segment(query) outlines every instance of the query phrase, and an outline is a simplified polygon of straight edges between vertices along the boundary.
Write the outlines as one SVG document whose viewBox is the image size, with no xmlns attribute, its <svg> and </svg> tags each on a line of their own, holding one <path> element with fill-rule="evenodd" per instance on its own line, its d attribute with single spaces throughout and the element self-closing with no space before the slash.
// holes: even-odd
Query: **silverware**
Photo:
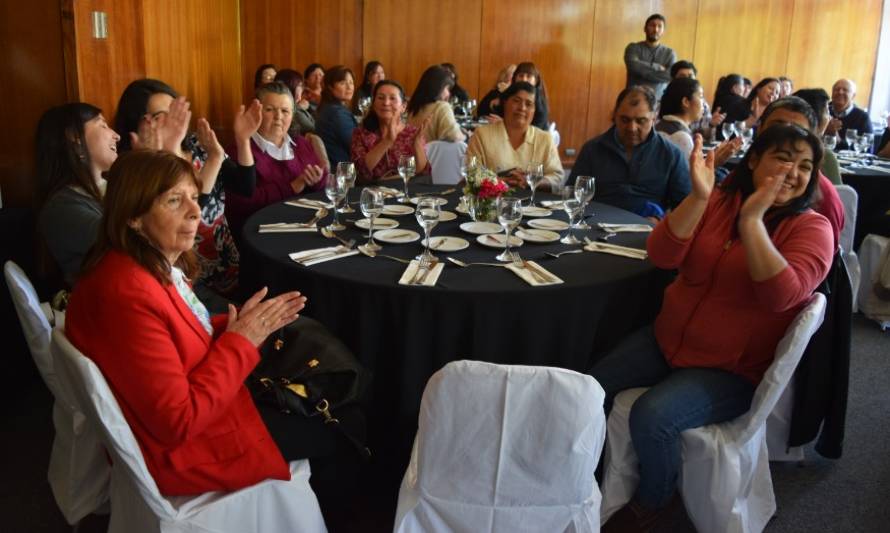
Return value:
<svg viewBox="0 0 890 533">
<path fill-rule="evenodd" d="M 315 225 L 318 221 L 327 216 L 328 212 L 327 208 L 322 207 L 317 210 L 314 217 L 309 221 L 305 223 L 306 227 L 310 227 Z"/>
<path fill-rule="evenodd" d="M 467 263 L 459 260 L 452 257 L 445 258 L 456 265 L 460 267 L 481 266 L 506 267 L 508 264 L 496 263 L 489 263 L 479 262 Z"/>
<path fill-rule="evenodd" d="M 327 227 L 324 227 L 320 229 L 322 235 L 328 238 L 332 238 L 336 239 L 348 249 L 352 249 L 355 244 L 355 239 L 346 240 L 338 236 L 334 231 Z"/>
<path fill-rule="evenodd" d="M 425 273 L 421 277 L 417 283 L 423 285 L 426 281 L 428 277 L 432 272 L 438 264 L 438 261 L 432 261 L 427 263 L 425 269 Z"/>
<path fill-rule="evenodd" d="M 572 254 L 583 253 L 583 249 L 572 249 L 574 250 L 569 250 L 556 253 L 548 252 L 545 253 L 545 255 L 555 258 L 559 258 L 560 256 L 568 254 Z"/>
<path fill-rule="evenodd" d="M 456 191 L 455 187 L 454 188 L 446 189 L 442 191 L 431 192 L 415 193 L 415 197 L 431 196 L 440 195 L 445 195 L 450 194 Z"/>
<path fill-rule="evenodd" d="M 426 275 L 429 270 L 428 264 L 424 261 L 420 261 L 416 270 L 414 274 L 409 282 L 409 285 L 414 285 L 421 284 Z"/>
<path fill-rule="evenodd" d="M 406 237 L 410 237 L 413 235 L 410 233 L 406 232 L 402 232 L 400 233 L 396 233 L 387 235 L 387 238 L 394 239 L 396 239 Z"/>
<path fill-rule="evenodd" d="M 553 277 L 549 273 L 538 267 L 526 260 L 522 260 L 522 266 L 529 271 L 535 276 L 537 277 L 539 282 L 546 283 L 550 283 L 554 281 Z"/>
<path fill-rule="evenodd" d="M 368 250 L 362 246 L 359 246 L 357 249 L 364 255 L 370 257 L 377 257 L 384 258 L 399 262 L 405 264 L 410 264 L 411 260 L 388 255 L 384 254 L 380 254 L 372 250 Z"/>
<path fill-rule="evenodd" d="M 348 249 L 344 250 L 342 246 L 339 246 L 332 250 L 328 249 L 320 250 L 316 252 L 302 257 L 296 260 L 297 262 L 302 263 L 322 258 L 329 256 L 334 256 L 349 250 Z"/>
</svg>

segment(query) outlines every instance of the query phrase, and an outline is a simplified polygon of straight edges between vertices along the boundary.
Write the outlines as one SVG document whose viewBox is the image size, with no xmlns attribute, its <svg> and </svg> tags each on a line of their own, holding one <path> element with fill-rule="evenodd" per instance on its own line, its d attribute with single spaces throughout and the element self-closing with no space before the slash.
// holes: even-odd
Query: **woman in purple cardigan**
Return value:
<svg viewBox="0 0 890 533">
<path fill-rule="evenodd" d="M 322 189 L 324 170 L 309 142 L 301 137 L 292 138 L 287 134 L 293 117 L 294 99 L 287 86 L 279 82 L 272 82 L 257 89 L 256 97 L 262 105 L 262 122 L 257 132 L 251 138 L 250 146 L 255 160 L 256 172 L 256 186 L 252 196 L 228 195 L 226 201 L 226 215 L 238 238 L 244 223 L 251 214 L 265 206 L 298 195 Z M 230 147 L 229 153 L 234 155 L 234 147 Z"/>
</svg>

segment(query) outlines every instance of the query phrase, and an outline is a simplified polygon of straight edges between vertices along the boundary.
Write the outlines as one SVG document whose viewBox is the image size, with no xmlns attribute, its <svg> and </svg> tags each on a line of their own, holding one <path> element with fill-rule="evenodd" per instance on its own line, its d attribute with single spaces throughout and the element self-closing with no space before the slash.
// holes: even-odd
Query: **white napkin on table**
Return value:
<svg viewBox="0 0 890 533">
<path fill-rule="evenodd" d="M 324 202 L 317 200 L 302 198 L 298 198 L 300 199 L 287 201 L 284 203 L 287 205 L 315 210 L 323 208 L 328 209 L 332 209 L 333 205 L 329 203 Z"/>
<path fill-rule="evenodd" d="M 645 250 L 606 243 L 596 242 L 590 241 L 584 248 L 586 251 L 606 253 L 637 259 L 644 260 L 649 256 Z"/>
<path fill-rule="evenodd" d="M 654 229 L 652 226 L 645 224 L 629 224 L 607 223 L 598 223 L 597 226 L 601 229 L 614 233 L 633 232 L 650 232 Z"/>
<path fill-rule="evenodd" d="M 402 285 L 427 286 L 431 287 L 435 285 L 444 268 L 444 263 L 440 262 L 436 262 L 433 267 L 429 269 L 422 282 L 416 283 L 411 283 L 417 274 L 421 262 L 417 260 L 412 260 L 408 265 L 398 283 Z M 419 275 L 424 277 L 424 274 Z"/>
<path fill-rule="evenodd" d="M 545 286 L 565 283 L 564 281 L 552 273 L 542 267 L 538 263 L 531 261 L 525 261 L 518 263 L 512 263 L 506 264 L 506 268 L 510 270 L 530 285 L 535 286 Z M 547 281 L 539 281 L 538 276 L 543 277 Z M 539 275 L 537 276 L 532 272 L 535 272 Z"/>
<path fill-rule="evenodd" d="M 338 259 L 355 255 L 359 253 L 357 249 L 350 249 L 342 246 L 336 246 L 306 250 L 299 252 L 288 254 L 292 260 L 305 266 L 309 266 L 335 259 Z"/>
<path fill-rule="evenodd" d="M 271 223 L 269 224 L 260 224 L 258 231 L 260 233 L 281 233 L 304 232 L 317 232 L 317 227 L 315 223 L 308 227 L 305 223 Z"/>
</svg>

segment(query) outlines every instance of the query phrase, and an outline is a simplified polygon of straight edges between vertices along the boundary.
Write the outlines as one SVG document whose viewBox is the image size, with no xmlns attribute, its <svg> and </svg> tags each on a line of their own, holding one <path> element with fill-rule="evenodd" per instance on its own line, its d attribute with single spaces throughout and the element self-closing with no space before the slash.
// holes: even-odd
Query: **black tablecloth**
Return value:
<svg viewBox="0 0 890 533">
<path fill-rule="evenodd" d="M 267 207 L 253 215 L 245 224 L 242 249 L 242 284 L 254 289 L 267 284 L 273 293 L 298 289 L 310 298 L 304 313 L 322 322 L 347 344 L 375 374 L 375 405 L 381 400 L 405 414 L 416 413 L 426 380 L 447 362 L 459 359 L 474 359 L 507 364 L 555 365 L 584 372 L 595 355 L 609 348 L 629 332 L 655 317 L 668 276 L 644 261 L 597 253 L 570 254 L 557 259 L 545 258 L 545 252 L 570 249 L 565 244 L 526 244 L 518 250 L 524 259 L 533 259 L 565 281 L 563 285 L 532 288 L 507 269 L 487 267 L 460 268 L 447 264 L 436 287 L 407 287 L 396 284 L 406 265 L 378 257 L 355 256 L 304 267 L 290 260 L 287 253 L 338 244 L 316 233 L 257 233 L 260 223 L 307 221 L 315 212 L 281 203 Z M 466 261 L 492 261 L 499 251 L 476 244 L 474 235 L 464 233 L 457 227 L 470 218 L 460 214 L 455 221 L 439 223 L 432 234 L 461 236 L 472 243 L 468 249 L 448 254 L 435 252 L 441 261 L 447 255 Z M 587 210 L 594 215 L 588 222 L 645 223 L 637 215 L 609 206 L 593 203 Z M 408 244 L 385 244 L 382 253 L 410 259 L 421 251 L 420 241 Z M 612 238 L 610 242 L 643 248 L 647 233 L 624 233 Z M 348 223 L 349 229 L 338 234 L 364 243 L 368 234 Z M 403 228 L 421 232 L 413 215 L 395 217 Z M 443 190 L 443 186 L 412 186 L 411 193 Z M 460 193 L 449 194 L 445 210 L 454 210 Z M 357 213 L 340 217 L 348 221 L 362 217 Z M 577 233 L 597 237 L 598 230 Z M 358 191 L 351 192 L 350 199 L 358 199 Z M 564 212 L 552 216 L 565 220 Z"/>
<path fill-rule="evenodd" d="M 845 166 L 842 170 L 842 182 L 854 188 L 858 194 L 858 199 L 856 229 L 854 237 L 854 250 L 858 249 L 865 236 L 871 233 L 886 234 L 887 230 L 886 225 L 887 213 L 890 208 L 890 173 L 882 172 L 864 168 L 852 169 Z M 889 165 L 878 165 L 889 170 Z"/>
</svg>

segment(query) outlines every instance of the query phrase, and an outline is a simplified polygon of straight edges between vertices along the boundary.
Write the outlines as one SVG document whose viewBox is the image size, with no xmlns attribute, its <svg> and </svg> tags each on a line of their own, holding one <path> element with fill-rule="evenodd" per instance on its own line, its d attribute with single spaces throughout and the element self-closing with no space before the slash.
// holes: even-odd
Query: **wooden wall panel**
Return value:
<svg viewBox="0 0 890 533">
<path fill-rule="evenodd" d="M 142 25 L 142 0 L 123 2 L 111 0 L 74 0 L 74 33 L 76 41 L 76 60 L 78 91 L 74 98 L 95 105 L 103 110 L 103 114 L 111 123 L 121 93 L 130 81 L 145 76 L 145 67 Z M 107 12 L 108 39 L 93 39 L 91 14 L 94 10 Z"/>
<path fill-rule="evenodd" d="M 143 0 L 144 8 L 145 76 L 165 81 L 191 101 L 194 121 L 199 117 L 206 117 L 221 139 L 225 144 L 231 141 L 232 118 L 242 101 L 242 71 L 240 51 L 239 0 L 192 0 L 185 2 L 174 0 Z"/>
<path fill-rule="evenodd" d="M 695 54 L 695 40 L 699 0 L 674 0 L 670 2 L 651 0 L 597 0 L 594 21 L 594 46 L 589 60 L 591 65 L 589 80 L 591 89 L 588 107 L 587 134 L 582 141 L 600 134 L 611 125 L 611 115 L 617 95 L 626 86 L 626 68 L 623 60 L 625 47 L 630 43 L 645 40 L 644 24 L 647 17 L 654 13 L 660 13 L 668 19 L 661 42 L 674 50 L 678 59 L 692 59 Z"/>
<path fill-rule="evenodd" d="M 25 206 L 30 203 L 33 192 L 34 135 L 39 118 L 49 107 L 66 102 L 66 87 L 62 45 L 61 23 L 62 12 L 59 0 L 30 0 L 26 2 L 0 2 L 0 91 L 0 122 L 3 126 L 0 130 L 0 190 L 4 206 Z"/>
<path fill-rule="evenodd" d="M 362 0 L 241 0 L 241 30 L 243 77 L 242 87 L 245 100 L 253 94 L 253 78 L 255 70 L 260 64 L 272 63 L 281 68 L 292 68 L 301 72 L 310 63 L 317 62 L 327 66 L 343 64 L 353 69 L 357 77 L 361 77 L 363 28 L 362 23 Z"/>
<path fill-rule="evenodd" d="M 855 2 L 840 2 L 829 0 L 795 0 L 791 31 L 790 44 L 785 72 L 795 83 L 796 88 L 813 87 L 823 87 L 830 93 L 831 85 L 839 78 L 850 78 L 858 84 L 857 104 L 868 108 L 875 67 L 875 61 L 880 33 L 882 0 L 859 0 Z"/>
<path fill-rule="evenodd" d="M 578 148 L 587 136 L 587 116 L 586 109 L 591 89 L 586 82 L 590 77 L 590 59 L 594 36 L 594 0 L 569 0 L 558 2 L 544 2 L 537 0 L 485 0 L 483 7 L 480 73 L 483 84 L 481 94 L 488 91 L 497 72 L 506 64 L 532 60 L 540 70 L 547 86 L 550 110 L 549 120 L 556 123 L 561 135 L 560 153 L 570 147 Z"/>
<path fill-rule="evenodd" d="M 453 63 L 457 69 L 459 82 L 472 96 L 478 94 L 480 87 L 480 42 L 483 17 L 482 10 L 483 0 L 458 0 L 446 2 L 406 2 L 399 0 L 364 0 L 362 61 L 378 60 L 383 63 L 388 78 L 399 81 L 409 94 L 413 91 L 423 71 L 431 65 L 447 62 Z M 492 81 L 482 80 L 483 85 Z"/>
<path fill-rule="evenodd" d="M 764 77 L 777 77 L 785 74 L 792 29 L 794 2 L 790 1 L 777 2 L 769 0 L 707 0 L 700 3 L 695 45 L 695 63 L 708 100 L 712 99 L 720 76 L 730 73 L 739 73 L 751 79 L 755 84 Z M 813 57 L 808 61 L 819 61 L 819 58 Z"/>
</svg>

